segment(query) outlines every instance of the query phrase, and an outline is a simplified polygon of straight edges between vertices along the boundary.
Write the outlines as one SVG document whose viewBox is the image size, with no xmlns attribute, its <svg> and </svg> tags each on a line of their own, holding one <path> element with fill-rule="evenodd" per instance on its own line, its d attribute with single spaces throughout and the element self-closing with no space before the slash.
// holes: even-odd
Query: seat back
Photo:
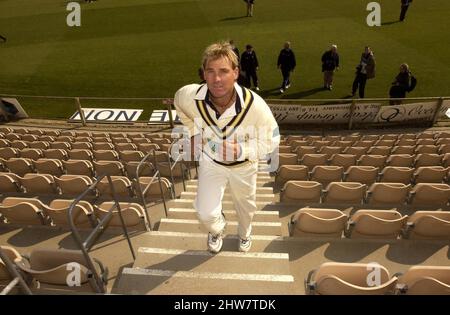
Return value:
<svg viewBox="0 0 450 315">
<path fill-rule="evenodd" d="M 400 236 L 401 232 L 405 225 L 407 220 L 407 216 L 403 216 L 398 212 L 394 210 L 367 210 L 363 209 L 357 211 L 350 219 L 349 228 L 347 232 L 347 235 L 352 238 L 381 238 L 385 239 L 389 238 L 396 239 Z"/>
<path fill-rule="evenodd" d="M 442 239 L 446 240 L 450 239 L 450 213 L 441 211 L 417 211 L 408 218 L 408 230 L 407 237 L 413 239 Z"/>
<path fill-rule="evenodd" d="M 411 182 L 414 169 L 409 167 L 386 166 L 381 172 L 380 175 L 380 182 L 397 183 L 402 183 L 406 185 L 410 184 Z"/>
<path fill-rule="evenodd" d="M 333 182 L 337 182 L 342 181 L 343 170 L 343 166 L 325 166 L 319 165 L 314 167 L 311 173 L 311 179 L 312 181 L 316 181 L 320 183 L 325 187 L 330 183 Z"/>
<path fill-rule="evenodd" d="M 280 197 L 280 201 L 285 203 L 300 202 L 305 202 L 316 203 L 320 202 L 321 198 L 322 190 L 322 186 L 320 183 L 312 181 L 297 181 L 289 180 L 284 186 L 281 192 Z"/>
<path fill-rule="evenodd" d="M 37 172 L 43 174 L 50 174 L 57 177 L 63 175 L 64 173 L 63 165 L 61 161 L 56 159 L 40 159 L 36 161 L 34 161 L 34 166 Z"/>
<path fill-rule="evenodd" d="M 282 165 L 277 172 L 275 182 L 283 186 L 289 180 L 307 181 L 309 178 L 308 168 L 306 166 L 302 165 Z"/>
<path fill-rule="evenodd" d="M 441 166 L 431 166 L 427 167 L 419 167 L 414 174 L 414 182 L 417 183 L 442 183 L 447 174 L 448 168 L 445 168 Z"/>
<path fill-rule="evenodd" d="M 341 237 L 342 233 L 344 230 L 347 219 L 347 215 L 336 209 L 302 208 L 292 215 L 290 225 L 290 236 L 312 236 Z"/>
<path fill-rule="evenodd" d="M 391 278 L 388 271 L 384 266 L 377 264 L 345 263 L 339 263 L 329 262 L 321 265 L 313 276 L 312 281 L 307 284 L 315 283 L 315 289 L 313 293 L 323 295 L 376 295 L 393 293 L 396 284 L 398 280 L 395 276 Z"/>
<path fill-rule="evenodd" d="M 425 183 L 419 183 L 414 186 L 411 192 L 412 195 L 411 204 L 416 205 L 424 205 L 443 206 L 447 205 L 450 197 L 450 186 L 445 184 Z"/>
<path fill-rule="evenodd" d="M 405 286 L 405 292 L 404 293 L 412 295 L 450 295 L 450 266 L 413 266 L 403 275 L 399 279 L 399 283 Z"/>
<path fill-rule="evenodd" d="M 325 203 L 338 204 L 342 203 L 347 204 L 361 204 L 364 198 L 367 187 L 367 185 L 356 182 L 332 182 L 327 186 L 326 193 L 324 200 Z"/>
<path fill-rule="evenodd" d="M 401 183 L 375 183 L 370 186 L 368 193 L 368 203 L 374 205 L 395 205 L 404 204 L 407 200 L 408 193 L 410 190 L 411 184 L 406 185 Z"/>
<path fill-rule="evenodd" d="M 358 182 L 364 184 L 369 185 L 375 182 L 377 178 L 378 174 L 378 169 L 377 167 L 369 166 L 350 166 L 347 171 L 345 175 L 345 181 L 352 182 Z"/>
</svg>

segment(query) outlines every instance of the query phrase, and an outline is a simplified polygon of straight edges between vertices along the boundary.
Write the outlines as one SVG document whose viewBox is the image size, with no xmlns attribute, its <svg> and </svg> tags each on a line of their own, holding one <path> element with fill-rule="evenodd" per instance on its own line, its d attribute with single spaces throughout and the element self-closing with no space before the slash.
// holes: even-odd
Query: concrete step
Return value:
<svg viewBox="0 0 450 315">
<path fill-rule="evenodd" d="M 161 218 L 160 225 L 158 230 L 162 231 L 185 232 L 191 232 L 196 233 L 203 232 L 203 233 L 207 232 L 204 228 L 202 224 L 197 220 L 189 220 L 177 219 Z M 281 235 L 281 222 L 252 222 L 252 233 L 259 235 Z M 224 234 L 237 234 L 238 222 L 232 221 L 227 220 L 227 226 Z"/>
<path fill-rule="evenodd" d="M 271 187 L 257 187 L 256 193 L 259 194 L 273 194 L 273 188 Z M 186 188 L 186 192 L 197 192 L 198 185 L 187 185 Z M 227 186 L 225 190 L 225 193 L 229 193 L 229 186 Z"/>
<path fill-rule="evenodd" d="M 170 201 L 170 205 L 173 207 L 178 208 L 194 208 L 193 203 L 194 205 L 194 199 L 191 195 L 191 198 L 175 199 Z M 233 202 L 229 200 L 223 200 L 222 202 L 222 206 L 223 210 L 234 210 L 235 206 Z M 267 203 L 269 202 L 263 202 L 256 200 L 256 205 L 258 210 L 262 209 L 269 204 Z"/>
<path fill-rule="evenodd" d="M 191 208 L 169 208 L 168 213 L 169 218 L 174 219 L 189 219 L 194 220 L 198 219 L 196 210 Z M 279 222 L 279 211 L 258 211 L 254 214 L 253 221 L 256 222 Z M 224 214 L 227 220 L 237 221 L 237 214 L 235 210 L 223 210 Z"/>
<path fill-rule="evenodd" d="M 142 243 L 149 247 L 158 248 L 168 248 L 186 250 L 201 250 L 206 251 L 207 247 L 207 233 L 176 232 L 166 231 L 150 231 L 145 233 L 141 236 L 143 239 Z M 252 234 L 252 246 L 249 252 L 286 252 L 284 238 L 280 236 L 262 235 Z M 238 242 L 239 240 L 237 235 L 230 234 L 224 236 L 222 251 L 238 251 Z"/>
<path fill-rule="evenodd" d="M 119 281 L 117 293 L 128 294 L 161 294 L 184 295 L 229 295 L 252 294 L 293 294 L 294 290 L 294 278 L 290 275 L 245 274 L 225 273 L 196 272 L 188 271 L 175 271 L 156 269 L 124 268 L 123 272 Z"/>
<path fill-rule="evenodd" d="M 204 250 L 190 250 L 168 249 L 145 247 L 139 247 L 137 257 L 132 268 L 157 269 L 199 272 L 224 273 L 230 273 L 243 274 L 247 273 L 260 274 L 272 274 L 277 275 L 290 274 L 289 263 L 289 255 L 286 253 L 257 253 L 253 252 L 245 253 L 233 251 L 222 251 L 217 254 L 213 254 Z M 242 266 L 248 266 L 243 269 Z"/>
<path fill-rule="evenodd" d="M 256 194 L 256 201 L 259 201 L 269 203 L 275 201 L 275 196 L 272 192 L 271 194 Z M 196 192 L 182 192 L 180 195 L 180 199 L 195 199 L 196 195 Z M 224 200 L 226 200 L 231 201 L 232 199 L 231 194 L 227 193 L 225 193 L 223 199 Z"/>
<path fill-rule="evenodd" d="M 273 187 L 274 181 L 274 179 L 269 179 L 271 180 L 262 179 L 264 180 L 257 179 L 257 187 Z M 194 179 L 192 180 L 190 180 L 186 181 L 186 185 L 192 185 L 197 186 L 198 184 L 198 180 Z"/>
</svg>

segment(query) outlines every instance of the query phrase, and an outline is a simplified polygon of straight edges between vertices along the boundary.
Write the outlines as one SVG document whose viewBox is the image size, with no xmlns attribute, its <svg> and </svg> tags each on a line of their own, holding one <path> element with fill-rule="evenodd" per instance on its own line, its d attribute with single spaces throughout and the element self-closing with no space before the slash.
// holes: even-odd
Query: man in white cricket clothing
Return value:
<svg viewBox="0 0 450 315">
<path fill-rule="evenodd" d="M 258 169 L 258 161 L 277 151 L 280 140 L 278 126 L 269 107 L 261 97 L 236 83 L 239 73 L 238 60 L 229 43 L 221 42 L 210 45 L 204 52 L 202 63 L 206 84 L 193 84 L 184 86 L 175 93 L 174 103 L 178 115 L 189 132 L 192 154 L 199 161 L 197 198 L 194 203 L 199 219 L 208 231 L 207 247 L 210 252 L 217 253 L 221 250 L 226 222 L 222 212 L 222 201 L 227 183 L 238 218 L 239 251 L 246 252 L 251 249 L 251 222 L 256 209 L 256 180 Z"/>
</svg>

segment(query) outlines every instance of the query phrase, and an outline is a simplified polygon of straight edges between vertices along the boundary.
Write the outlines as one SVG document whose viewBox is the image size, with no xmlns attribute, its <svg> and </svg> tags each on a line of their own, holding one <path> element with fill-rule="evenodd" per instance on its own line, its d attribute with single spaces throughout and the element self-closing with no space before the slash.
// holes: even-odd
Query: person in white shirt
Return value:
<svg viewBox="0 0 450 315">
<path fill-rule="evenodd" d="M 277 123 L 270 109 L 261 97 L 236 83 L 239 73 L 238 60 L 229 43 L 223 42 L 210 45 L 203 54 L 203 66 L 206 84 L 191 84 L 183 87 L 176 92 L 174 102 L 179 118 L 189 132 L 193 156 L 199 158 L 198 189 L 194 204 L 200 220 L 209 232 L 207 244 L 209 252 L 217 253 L 221 250 L 226 222 L 222 212 L 222 201 L 227 184 L 238 216 L 239 251 L 248 252 L 251 246 L 251 222 L 256 209 L 256 178 L 258 170 L 258 160 L 276 152 L 279 142 L 279 132 Z"/>
</svg>

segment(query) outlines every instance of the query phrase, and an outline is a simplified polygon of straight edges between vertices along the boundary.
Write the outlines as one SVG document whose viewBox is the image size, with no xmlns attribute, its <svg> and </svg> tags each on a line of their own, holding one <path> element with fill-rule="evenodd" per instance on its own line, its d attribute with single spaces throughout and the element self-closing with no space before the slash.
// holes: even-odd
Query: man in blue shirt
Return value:
<svg viewBox="0 0 450 315">
<path fill-rule="evenodd" d="M 322 63 L 322 71 L 324 74 L 324 89 L 332 90 L 332 87 L 334 71 L 338 69 L 339 67 L 339 56 L 337 52 L 337 47 L 336 45 L 332 45 L 330 49 L 323 54 L 321 59 Z"/>
<path fill-rule="evenodd" d="M 291 72 L 295 69 L 296 65 L 296 59 L 294 54 L 292 50 L 291 51 L 291 46 L 290 42 L 285 42 L 284 47 L 280 52 L 277 63 L 278 68 L 281 69 L 283 80 L 280 90 L 281 93 L 284 93 L 285 90 L 290 87 L 290 76 Z"/>
<path fill-rule="evenodd" d="M 259 91 L 257 72 L 259 65 L 257 57 L 255 52 L 251 44 L 246 45 L 246 49 L 243 53 L 240 60 L 241 65 L 241 69 L 245 74 L 245 82 L 244 86 L 250 89 L 251 85 L 252 80 L 256 91 Z"/>
</svg>

